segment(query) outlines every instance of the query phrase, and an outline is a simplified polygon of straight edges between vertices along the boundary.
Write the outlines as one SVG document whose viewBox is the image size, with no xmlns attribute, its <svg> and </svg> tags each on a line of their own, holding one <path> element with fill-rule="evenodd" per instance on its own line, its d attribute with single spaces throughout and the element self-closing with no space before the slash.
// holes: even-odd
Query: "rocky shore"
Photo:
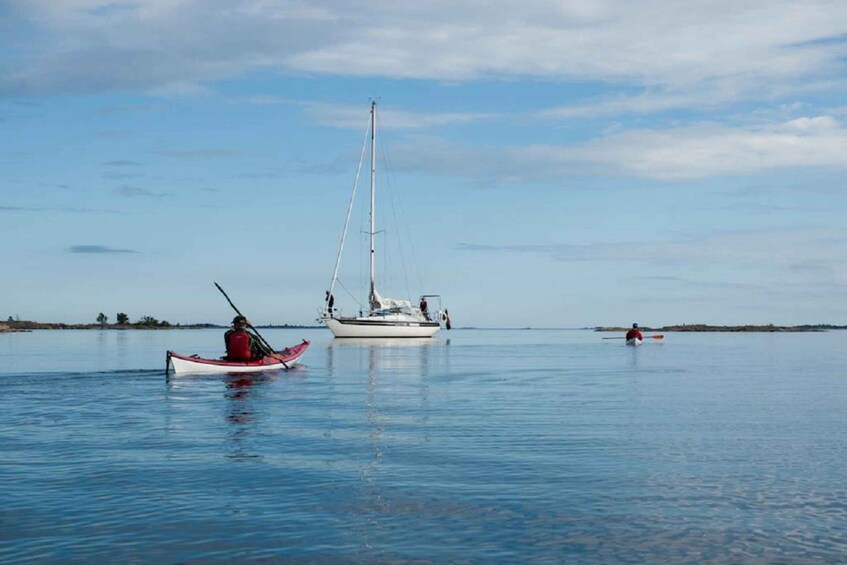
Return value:
<svg viewBox="0 0 847 565">
<path fill-rule="evenodd" d="M 229 327 L 210 323 L 182 324 L 159 323 L 155 324 L 132 323 L 128 324 L 101 324 L 97 323 L 83 324 L 49 323 L 19 320 L 21 321 L 12 321 L 0 322 L 0 333 L 25 332 L 36 330 L 169 330 L 192 329 L 218 329 L 223 330 Z M 284 325 L 260 325 L 255 327 L 260 329 L 311 328 L 316 326 Z"/>
<path fill-rule="evenodd" d="M 771 324 L 763 325 L 747 325 L 733 326 L 698 324 L 684 324 L 655 327 L 642 326 L 638 328 L 643 332 L 763 332 L 767 333 L 784 332 L 819 332 L 831 330 L 847 330 L 847 325 L 841 326 L 837 325 L 823 324 L 788 326 L 779 326 Z M 594 327 L 595 331 L 602 332 L 627 332 L 630 327 Z"/>
<path fill-rule="evenodd" d="M 22 321 L 8 321 L 0 323 L 0 333 L 19 332 L 25 332 L 35 330 L 62 330 L 95 329 L 132 330 L 171 329 L 193 329 L 216 328 L 223 328 L 225 327 L 212 324 L 177 324 L 164 326 L 160 325 L 126 324 L 80 324 L 48 323 L 20 320 Z"/>
</svg>

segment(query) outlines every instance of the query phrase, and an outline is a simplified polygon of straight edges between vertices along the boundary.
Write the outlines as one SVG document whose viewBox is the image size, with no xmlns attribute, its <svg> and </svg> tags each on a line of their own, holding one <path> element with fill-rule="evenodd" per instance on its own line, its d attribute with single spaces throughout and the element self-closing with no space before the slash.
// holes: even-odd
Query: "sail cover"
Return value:
<svg viewBox="0 0 847 565">
<path fill-rule="evenodd" d="M 411 308 L 411 302 L 407 300 L 396 299 L 381 297 L 374 287 L 372 295 L 372 300 L 371 309 L 376 310 L 390 308 Z"/>
</svg>

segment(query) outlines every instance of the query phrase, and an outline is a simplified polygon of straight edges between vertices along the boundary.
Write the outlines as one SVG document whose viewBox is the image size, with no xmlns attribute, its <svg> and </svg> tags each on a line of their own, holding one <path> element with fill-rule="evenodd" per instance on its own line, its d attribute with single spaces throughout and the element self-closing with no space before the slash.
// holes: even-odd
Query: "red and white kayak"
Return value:
<svg viewBox="0 0 847 565">
<path fill-rule="evenodd" d="M 629 346 L 637 346 L 641 345 L 643 340 L 636 337 L 628 339 L 626 339 L 626 345 Z"/>
<path fill-rule="evenodd" d="M 291 368 L 296 365 L 311 343 L 304 339 L 302 343 L 278 351 L 273 355 L 247 362 L 234 362 L 223 359 L 206 359 L 195 355 L 191 356 L 180 355 L 171 351 L 167 351 L 167 369 L 173 367 L 174 375 L 222 373 L 247 373 Z"/>
</svg>

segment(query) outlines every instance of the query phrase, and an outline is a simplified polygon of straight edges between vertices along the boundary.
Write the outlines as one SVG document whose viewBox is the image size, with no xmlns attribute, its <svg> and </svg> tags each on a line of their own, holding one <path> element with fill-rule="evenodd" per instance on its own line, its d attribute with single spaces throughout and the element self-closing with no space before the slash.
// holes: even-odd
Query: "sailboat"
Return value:
<svg viewBox="0 0 847 565">
<path fill-rule="evenodd" d="M 319 310 L 319 321 L 325 324 L 332 332 L 336 338 L 430 338 L 438 332 L 442 320 L 449 326 L 448 312 L 441 310 L 440 295 L 422 295 L 420 304 L 416 306 L 409 300 L 388 298 L 380 295 L 376 288 L 375 279 L 375 237 L 377 233 L 375 222 L 376 129 L 376 102 L 372 100 L 369 123 L 371 167 L 370 182 L 369 235 L 370 252 L 369 257 L 369 271 L 370 279 L 367 311 L 360 311 L 359 316 L 349 317 L 338 315 L 340 311 L 333 308 L 333 293 L 338 282 L 338 274 L 355 194 L 355 184 L 348 208 L 347 216 L 338 252 L 334 271 L 325 306 Z M 427 298 L 439 302 L 435 309 L 429 310 Z M 363 146 L 362 161 L 365 152 Z"/>
</svg>

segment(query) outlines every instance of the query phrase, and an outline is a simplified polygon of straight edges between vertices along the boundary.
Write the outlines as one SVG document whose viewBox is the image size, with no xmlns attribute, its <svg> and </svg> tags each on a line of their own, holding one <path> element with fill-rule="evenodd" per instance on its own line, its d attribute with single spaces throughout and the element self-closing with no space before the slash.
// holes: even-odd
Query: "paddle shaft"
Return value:
<svg viewBox="0 0 847 565">
<path fill-rule="evenodd" d="M 656 335 L 644 336 L 644 339 L 663 339 L 664 335 L 659 334 L 661 335 Z M 628 339 L 625 337 L 605 337 L 601 339 Z"/>
<path fill-rule="evenodd" d="M 287 370 L 289 366 L 277 356 L 273 348 L 258 331 L 255 327 L 251 325 L 248 320 L 247 325 L 255 334 L 260 340 L 264 346 L 268 349 L 272 356 L 280 361 Z M 246 318 L 234 304 L 227 294 L 216 281 L 214 283 L 217 288 L 223 295 L 237 314 Z"/>
</svg>

